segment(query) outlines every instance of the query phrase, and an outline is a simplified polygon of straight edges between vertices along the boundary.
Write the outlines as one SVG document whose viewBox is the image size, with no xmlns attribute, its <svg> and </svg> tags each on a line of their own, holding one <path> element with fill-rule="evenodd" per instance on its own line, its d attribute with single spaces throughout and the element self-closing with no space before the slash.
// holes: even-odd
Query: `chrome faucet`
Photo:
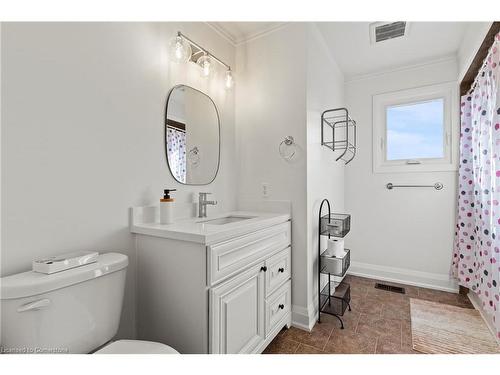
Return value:
<svg viewBox="0 0 500 375">
<path fill-rule="evenodd" d="M 216 205 L 218 201 L 208 201 L 207 199 L 207 195 L 212 193 L 203 192 L 199 192 L 199 213 L 198 217 L 201 218 L 207 217 L 206 210 L 206 206 L 209 205 Z"/>
</svg>

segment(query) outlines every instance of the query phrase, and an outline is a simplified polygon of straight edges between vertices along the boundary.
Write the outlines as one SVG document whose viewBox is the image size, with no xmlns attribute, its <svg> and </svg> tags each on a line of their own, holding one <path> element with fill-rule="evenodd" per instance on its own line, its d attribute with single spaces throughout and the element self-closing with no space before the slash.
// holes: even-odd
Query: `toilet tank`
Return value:
<svg viewBox="0 0 500 375">
<path fill-rule="evenodd" d="M 117 253 L 99 254 L 98 262 L 48 275 L 31 271 L 0 278 L 0 351 L 4 353 L 89 353 L 112 339 L 118 329 L 122 306 L 125 282 L 126 268 L 128 264 L 127 256 Z"/>
</svg>

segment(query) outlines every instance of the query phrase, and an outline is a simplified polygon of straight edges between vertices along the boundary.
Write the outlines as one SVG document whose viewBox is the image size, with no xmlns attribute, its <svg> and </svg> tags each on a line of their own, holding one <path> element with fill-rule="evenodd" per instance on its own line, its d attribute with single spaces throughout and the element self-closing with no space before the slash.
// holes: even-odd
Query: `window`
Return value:
<svg viewBox="0 0 500 375">
<path fill-rule="evenodd" d="M 452 110 L 453 103 L 456 107 L 455 87 L 451 84 L 443 84 L 377 95 L 373 99 L 374 131 L 374 172 L 399 172 L 451 170 L 456 169 L 456 161 L 452 153 L 457 132 L 455 131 L 456 115 Z"/>
<path fill-rule="evenodd" d="M 444 112 L 444 100 L 440 98 L 430 101 L 392 106 L 386 107 L 386 137 L 387 141 L 386 154 L 386 160 L 402 160 L 436 158 L 444 158 L 444 120 L 443 116 Z"/>
</svg>

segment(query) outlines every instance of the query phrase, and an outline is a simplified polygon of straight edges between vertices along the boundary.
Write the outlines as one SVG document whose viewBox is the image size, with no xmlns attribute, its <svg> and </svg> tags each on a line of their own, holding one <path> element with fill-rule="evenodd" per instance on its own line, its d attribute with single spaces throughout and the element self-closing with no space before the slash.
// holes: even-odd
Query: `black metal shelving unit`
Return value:
<svg viewBox="0 0 500 375">
<path fill-rule="evenodd" d="M 343 160 L 346 165 L 352 161 L 356 155 L 357 147 L 357 139 L 356 130 L 357 126 L 356 121 L 351 118 L 347 108 L 341 108 L 329 109 L 324 111 L 321 116 L 321 144 L 326 147 L 330 148 L 334 152 L 339 150 L 343 152 L 336 158 L 336 161 Z"/>
<path fill-rule="evenodd" d="M 327 236 L 344 237 L 350 229 L 350 216 L 342 214 L 332 214 L 329 199 L 324 199 L 321 203 L 319 211 L 318 226 L 318 323 L 321 323 L 321 313 L 326 313 L 334 316 L 341 322 L 341 329 L 345 328 L 341 317 L 347 309 L 351 312 L 350 301 L 350 285 L 343 281 L 343 279 L 350 265 L 350 249 L 345 249 L 347 253 L 345 257 L 340 259 L 340 272 L 336 272 L 332 273 L 332 269 L 327 262 L 333 258 L 324 256 L 321 246 L 321 236 Z M 326 286 L 321 287 L 321 274 L 328 274 L 328 282 Z M 323 205 L 327 203 L 328 215 L 322 216 Z M 342 278 L 339 284 L 332 280 L 332 276 L 336 276 Z"/>
</svg>

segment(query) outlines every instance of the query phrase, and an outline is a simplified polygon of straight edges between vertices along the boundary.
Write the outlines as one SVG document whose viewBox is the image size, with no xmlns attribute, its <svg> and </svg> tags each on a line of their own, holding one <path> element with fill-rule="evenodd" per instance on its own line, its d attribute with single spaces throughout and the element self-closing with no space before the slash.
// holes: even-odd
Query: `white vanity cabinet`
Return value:
<svg viewBox="0 0 500 375">
<path fill-rule="evenodd" d="M 252 219 L 238 225 L 231 224 L 225 228 L 202 228 L 205 234 L 193 237 L 193 241 L 170 238 L 175 236 L 148 231 L 137 227 L 131 230 L 136 233 L 137 249 L 137 315 L 139 339 L 164 342 L 182 353 L 261 353 L 282 328 L 291 325 L 291 228 L 289 215 L 267 215 L 260 220 Z"/>
<path fill-rule="evenodd" d="M 260 263 L 239 275 L 235 276 L 222 284 L 210 290 L 210 320 L 209 324 L 210 340 L 210 352 L 215 353 L 252 353 L 265 339 L 265 319 L 264 314 L 265 294 L 265 279 L 261 270 L 264 265 Z"/>
<path fill-rule="evenodd" d="M 210 347 L 212 353 L 248 353 L 257 352 L 263 349 L 262 344 L 266 342 L 266 338 L 275 336 L 275 330 L 279 330 L 285 325 L 290 325 L 291 300 L 290 263 L 291 252 L 290 247 L 269 258 L 252 266 L 249 270 L 231 278 L 210 290 Z M 282 262 L 276 264 L 276 255 Z M 277 264 L 281 266 L 282 271 L 278 271 Z M 275 272 L 271 275 L 273 268 Z"/>
</svg>

